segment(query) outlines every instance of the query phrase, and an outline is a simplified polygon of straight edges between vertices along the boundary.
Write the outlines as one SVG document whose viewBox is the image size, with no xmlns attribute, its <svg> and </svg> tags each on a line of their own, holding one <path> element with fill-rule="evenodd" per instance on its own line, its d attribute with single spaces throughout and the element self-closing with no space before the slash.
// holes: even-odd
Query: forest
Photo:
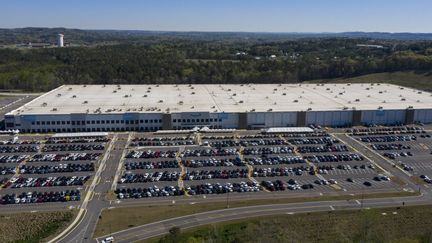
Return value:
<svg viewBox="0 0 432 243">
<path fill-rule="evenodd" d="M 318 79 L 345 78 L 374 73 L 402 71 L 432 71 L 432 41 L 424 40 L 409 40 L 333 37 L 270 38 L 237 36 L 212 38 L 159 35 L 153 36 L 149 34 L 131 38 L 116 37 L 113 43 L 84 42 L 80 45 L 61 48 L 22 48 L 6 47 L 0 48 L 0 89 L 18 89 L 28 91 L 46 91 L 63 84 L 132 84 L 233 83 L 292 83 Z M 110 39 L 104 35 L 104 40 Z"/>
</svg>

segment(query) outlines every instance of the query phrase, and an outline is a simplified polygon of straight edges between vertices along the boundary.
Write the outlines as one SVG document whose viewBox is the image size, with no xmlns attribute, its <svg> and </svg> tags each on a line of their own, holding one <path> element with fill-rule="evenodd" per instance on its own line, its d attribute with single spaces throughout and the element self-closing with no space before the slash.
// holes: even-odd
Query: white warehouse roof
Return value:
<svg viewBox="0 0 432 243">
<path fill-rule="evenodd" d="M 416 109 L 427 108 L 432 108 L 432 97 L 430 93 L 409 88 L 387 84 L 363 84 L 260 84 L 230 85 L 81 85 L 64 85 L 45 94 L 8 114 L 17 115 L 86 113 L 93 114 L 109 114 L 133 112 L 149 113 L 158 112 L 237 112 L 296 111 L 304 111 L 308 110 L 317 111 L 340 110 L 374 110 L 380 107 L 384 109 L 404 109 L 411 107 Z"/>
</svg>

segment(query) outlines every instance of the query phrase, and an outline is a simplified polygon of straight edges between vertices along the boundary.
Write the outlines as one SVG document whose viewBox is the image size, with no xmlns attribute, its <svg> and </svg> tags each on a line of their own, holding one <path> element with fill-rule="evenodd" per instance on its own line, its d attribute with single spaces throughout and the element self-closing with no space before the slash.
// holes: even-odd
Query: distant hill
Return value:
<svg viewBox="0 0 432 243">
<path fill-rule="evenodd" d="M 353 32 L 331 33 L 274 33 L 252 32 L 187 32 L 165 31 L 124 30 L 90 30 L 59 28 L 43 28 L 29 27 L 27 28 L 5 29 L 0 29 L 0 44 L 15 44 L 32 42 L 55 43 L 56 34 L 61 33 L 65 34 L 65 41 L 77 44 L 93 44 L 103 42 L 137 42 L 161 40 L 174 38 L 185 39 L 208 40 L 244 40 L 251 39 L 268 41 L 273 40 L 277 40 L 305 38 L 333 38 L 337 37 L 346 38 L 366 38 L 370 39 L 407 40 L 432 40 L 432 33 L 398 33 L 376 32 Z"/>
</svg>

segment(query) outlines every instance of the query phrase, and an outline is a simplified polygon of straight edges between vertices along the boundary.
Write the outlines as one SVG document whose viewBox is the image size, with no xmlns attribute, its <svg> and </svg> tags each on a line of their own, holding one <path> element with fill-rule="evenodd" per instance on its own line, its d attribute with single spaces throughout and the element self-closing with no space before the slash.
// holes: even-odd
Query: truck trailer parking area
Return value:
<svg viewBox="0 0 432 243">
<path fill-rule="evenodd" d="M 425 183 L 429 183 L 432 176 L 431 153 L 432 139 L 428 131 L 420 127 L 361 127 L 344 130 L 328 130 L 319 127 L 312 130 L 267 133 L 260 130 L 242 130 L 222 131 L 212 130 L 203 132 L 179 131 L 171 133 L 128 133 L 129 137 L 125 147 L 117 147 L 107 151 L 112 135 L 106 133 L 102 136 L 46 135 L 28 135 L 2 136 L 0 140 L 0 180 L 2 187 L 0 191 L 1 207 L 12 207 L 24 204 L 41 205 L 48 203 L 67 206 L 78 206 L 89 187 L 103 157 L 110 157 L 110 153 L 122 153 L 121 159 L 111 161 L 113 170 L 109 182 L 115 197 L 103 199 L 115 203 L 165 200 L 169 198 L 212 198 L 233 196 L 241 198 L 292 197 L 306 196 L 395 192 L 406 191 L 400 178 L 396 178 L 381 165 L 391 163 Z M 355 144 L 363 146 L 382 159 L 375 161 L 353 147 Z M 352 138 L 343 141 L 338 138 L 336 134 L 345 134 Z"/>
</svg>

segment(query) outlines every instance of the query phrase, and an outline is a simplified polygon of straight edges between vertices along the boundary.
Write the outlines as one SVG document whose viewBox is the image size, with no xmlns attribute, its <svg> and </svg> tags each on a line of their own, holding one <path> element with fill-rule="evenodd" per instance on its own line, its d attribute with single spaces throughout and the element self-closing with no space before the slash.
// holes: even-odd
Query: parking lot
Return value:
<svg viewBox="0 0 432 243">
<path fill-rule="evenodd" d="M 98 162 L 104 152 L 106 144 L 110 139 L 106 137 L 84 137 L 80 136 L 76 137 L 70 135 L 66 137 L 36 136 L 17 136 L 2 136 L 0 142 L 0 167 L 2 186 L 0 193 L 1 204 L 22 204 L 45 203 L 64 202 L 70 205 L 77 205 L 86 189 L 90 180 L 94 174 Z"/>
<path fill-rule="evenodd" d="M 314 132 L 264 133 L 258 130 L 215 133 L 180 133 L 170 134 L 148 133 L 131 133 L 125 150 L 119 148 L 112 150 L 124 155 L 112 165 L 113 173 L 118 166 L 118 177 L 113 184 L 116 200 L 142 199 L 152 198 L 156 200 L 169 197 L 206 197 L 210 198 L 229 193 L 239 196 L 252 197 L 256 195 L 263 197 L 280 196 L 319 195 L 344 193 L 349 194 L 402 191 L 404 188 L 394 181 L 391 176 L 373 161 L 353 148 L 349 141 L 343 141 L 324 129 L 315 129 Z M 0 192 L 2 204 L 25 204 L 47 202 L 62 202 L 68 205 L 78 205 L 98 168 L 98 163 L 104 155 L 110 141 L 110 136 L 100 137 L 74 137 L 70 135 L 66 137 L 46 135 L 28 136 L 2 136 L 0 140 L 0 182 L 2 186 Z M 432 167 L 429 161 L 432 138 L 423 130 L 396 128 L 364 128 L 343 130 L 354 139 L 385 159 L 393 162 L 427 183 L 432 176 Z M 394 153 L 394 158 L 388 157 Z"/>
<path fill-rule="evenodd" d="M 372 128 L 352 129 L 348 131 L 355 139 L 384 157 L 404 170 L 427 183 L 432 184 L 432 171 L 431 153 L 432 141 L 431 134 L 427 132 L 421 127 L 393 127 L 391 128 L 376 127 Z"/>
</svg>

